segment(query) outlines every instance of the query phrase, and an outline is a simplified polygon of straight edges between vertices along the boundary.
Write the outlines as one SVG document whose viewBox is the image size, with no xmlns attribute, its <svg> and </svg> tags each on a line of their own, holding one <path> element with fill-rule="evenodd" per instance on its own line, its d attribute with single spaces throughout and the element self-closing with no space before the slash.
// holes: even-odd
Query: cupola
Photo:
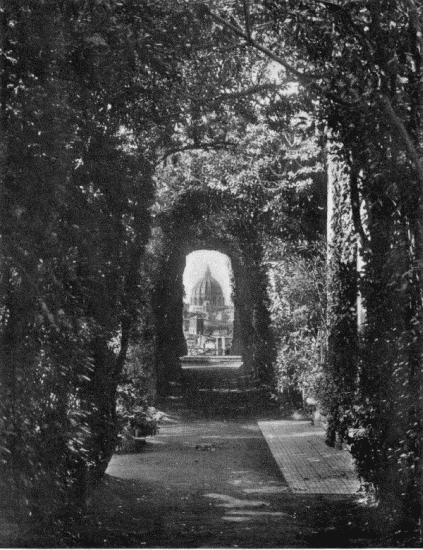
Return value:
<svg viewBox="0 0 423 550">
<path fill-rule="evenodd" d="M 212 306 L 225 306 L 224 297 L 222 289 L 219 283 L 212 277 L 210 268 L 208 265 L 205 274 L 195 285 L 192 290 L 190 304 L 193 306 L 202 306 L 206 301 Z"/>
</svg>

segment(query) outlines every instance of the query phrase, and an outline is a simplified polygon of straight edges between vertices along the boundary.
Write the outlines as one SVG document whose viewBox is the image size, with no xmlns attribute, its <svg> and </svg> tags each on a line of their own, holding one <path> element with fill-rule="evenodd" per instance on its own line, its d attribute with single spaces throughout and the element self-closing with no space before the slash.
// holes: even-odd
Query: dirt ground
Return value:
<svg viewBox="0 0 423 550">
<path fill-rule="evenodd" d="M 105 480 L 90 496 L 86 521 L 70 528 L 66 545 L 76 547 L 199 548 L 248 548 L 369 547 L 381 546 L 371 529 L 371 511 L 350 497 L 326 497 L 314 495 L 305 496 L 292 494 L 277 467 L 254 419 L 199 419 L 183 416 L 170 418 L 162 427 L 158 436 L 148 439 L 141 453 L 115 455 L 109 466 Z"/>
</svg>

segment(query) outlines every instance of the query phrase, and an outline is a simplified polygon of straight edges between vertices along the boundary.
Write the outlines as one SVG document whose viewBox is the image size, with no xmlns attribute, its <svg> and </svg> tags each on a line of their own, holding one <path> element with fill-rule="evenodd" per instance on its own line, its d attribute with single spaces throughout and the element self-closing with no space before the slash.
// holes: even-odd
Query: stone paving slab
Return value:
<svg viewBox="0 0 423 550">
<path fill-rule="evenodd" d="M 335 449 L 326 445 L 324 441 L 325 434 L 324 430 L 311 425 L 309 421 L 295 421 L 279 420 L 277 421 L 262 421 L 258 422 L 261 431 L 279 468 L 289 486 L 294 493 L 307 494 L 327 494 L 350 495 L 358 492 L 360 484 L 355 473 L 352 458 L 349 452 Z"/>
</svg>

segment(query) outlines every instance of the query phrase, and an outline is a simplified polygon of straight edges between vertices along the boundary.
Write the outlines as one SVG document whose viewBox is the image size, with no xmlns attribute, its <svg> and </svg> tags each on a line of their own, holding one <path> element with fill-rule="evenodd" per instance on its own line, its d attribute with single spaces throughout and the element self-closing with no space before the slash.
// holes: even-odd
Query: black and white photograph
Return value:
<svg viewBox="0 0 423 550">
<path fill-rule="evenodd" d="M 423 0 L 0 0 L 0 548 L 238 549 L 421 548 L 423 544 Z"/>
</svg>

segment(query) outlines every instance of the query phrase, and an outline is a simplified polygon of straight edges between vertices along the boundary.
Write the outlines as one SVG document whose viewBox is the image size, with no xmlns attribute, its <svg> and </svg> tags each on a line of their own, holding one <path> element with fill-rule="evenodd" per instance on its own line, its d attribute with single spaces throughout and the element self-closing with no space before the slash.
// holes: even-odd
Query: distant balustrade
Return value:
<svg viewBox="0 0 423 550">
<path fill-rule="evenodd" d="M 181 361 L 182 369 L 241 369 L 243 362 L 242 356 L 238 355 L 188 355 L 180 358 Z"/>
</svg>

